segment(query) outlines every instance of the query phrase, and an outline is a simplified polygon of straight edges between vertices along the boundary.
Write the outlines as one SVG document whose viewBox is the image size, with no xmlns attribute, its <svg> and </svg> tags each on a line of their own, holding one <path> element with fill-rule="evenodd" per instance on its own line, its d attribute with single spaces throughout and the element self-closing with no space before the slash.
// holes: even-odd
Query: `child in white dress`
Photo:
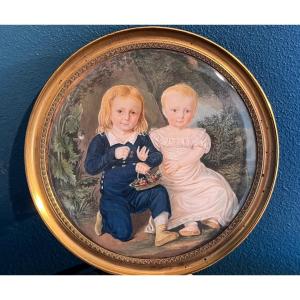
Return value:
<svg viewBox="0 0 300 300">
<path fill-rule="evenodd" d="M 230 186 L 223 176 L 213 170 L 206 167 L 200 160 L 203 155 L 209 152 L 211 145 L 211 140 L 205 129 L 201 128 L 188 128 L 197 110 L 198 96 L 196 92 L 189 86 L 185 84 L 178 84 L 168 88 L 163 92 L 161 100 L 163 113 L 168 121 L 169 125 L 162 128 L 153 130 L 150 134 L 150 138 L 155 146 L 163 155 L 163 161 L 160 166 L 160 170 L 162 174 L 162 185 L 167 189 L 170 198 L 172 215 L 168 223 L 168 230 L 183 225 L 185 226 L 178 232 L 183 236 L 191 236 L 200 235 L 201 232 L 197 222 L 200 221 L 210 227 L 218 229 L 222 226 L 226 226 L 233 218 L 238 206 L 238 201 Z M 146 229 L 146 232 L 154 231 L 150 221 Z"/>
</svg>

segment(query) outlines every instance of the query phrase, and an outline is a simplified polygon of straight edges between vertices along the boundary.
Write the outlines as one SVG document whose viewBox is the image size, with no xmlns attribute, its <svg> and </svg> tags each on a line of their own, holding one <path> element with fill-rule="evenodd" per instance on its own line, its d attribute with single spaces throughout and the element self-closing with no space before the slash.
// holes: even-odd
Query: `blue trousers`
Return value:
<svg viewBox="0 0 300 300">
<path fill-rule="evenodd" d="M 171 215 L 170 203 L 168 194 L 165 188 L 159 185 L 150 189 L 142 191 L 137 191 L 133 190 L 125 197 L 120 195 L 112 197 L 112 195 L 105 195 L 105 191 L 103 194 L 100 201 L 100 210 L 102 217 L 102 232 L 111 234 L 113 237 L 122 241 L 129 241 L 132 237 L 132 228 L 131 213 L 140 213 L 149 209 L 153 218 L 154 218 L 163 212 L 167 212 Z"/>
</svg>

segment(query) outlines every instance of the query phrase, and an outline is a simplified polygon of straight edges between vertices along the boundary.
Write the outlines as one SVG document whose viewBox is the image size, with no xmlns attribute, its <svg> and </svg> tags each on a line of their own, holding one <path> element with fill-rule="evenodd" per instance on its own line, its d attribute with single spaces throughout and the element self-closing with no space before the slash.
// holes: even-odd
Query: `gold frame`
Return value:
<svg viewBox="0 0 300 300">
<path fill-rule="evenodd" d="M 76 52 L 59 67 L 44 86 L 32 111 L 26 134 L 25 151 L 25 159 L 27 179 L 33 201 L 38 212 L 49 229 L 60 242 L 73 253 L 88 263 L 107 272 L 117 274 L 183 274 L 192 273 L 203 269 L 213 264 L 235 249 L 248 235 L 259 221 L 270 199 L 275 183 L 278 167 L 279 150 L 278 135 L 274 116 L 271 107 L 265 94 L 254 77 L 238 59 L 217 44 L 203 37 L 179 29 L 156 27 L 140 27 L 121 31 L 105 36 L 90 43 Z M 80 75 L 106 57 L 119 52 L 139 48 L 158 48 L 169 49 L 185 53 L 200 58 L 222 73 L 239 92 L 247 106 L 254 124 L 257 142 L 257 165 L 255 177 L 249 196 L 237 216 L 227 228 L 214 239 L 198 249 L 173 257 L 158 259 L 143 259 L 127 257 L 114 253 L 103 248 L 91 241 L 75 228 L 63 212 L 51 188 L 47 173 L 47 138 L 51 121 L 63 95 L 80 79 Z"/>
</svg>

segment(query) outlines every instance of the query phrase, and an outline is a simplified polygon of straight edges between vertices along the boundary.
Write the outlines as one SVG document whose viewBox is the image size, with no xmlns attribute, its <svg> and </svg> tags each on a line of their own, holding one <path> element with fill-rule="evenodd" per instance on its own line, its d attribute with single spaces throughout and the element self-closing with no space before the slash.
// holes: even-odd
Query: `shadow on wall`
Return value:
<svg viewBox="0 0 300 300">
<path fill-rule="evenodd" d="M 13 69 L 9 67 L 1 71 L 6 77 L 4 95 L 7 105 L 6 110 L 11 113 L 12 109 L 15 116 L 11 116 L 15 123 L 6 125 L 7 130 L 12 130 L 14 139 L 11 148 L 11 153 L 9 153 L 8 184 L 9 199 L 14 219 L 17 221 L 23 220 L 36 214 L 27 183 L 25 172 L 24 151 L 26 131 L 32 110 L 37 99 L 41 89 L 52 74 L 63 61 L 67 57 L 61 55 L 53 56 L 47 51 L 43 54 L 39 54 L 35 59 L 24 57 L 24 60 L 17 63 Z"/>
<path fill-rule="evenodd" d="M 26 130 L 32 109 L 37 98 L 37 95 L 26 111 L 19 125 L 12 148 L 9 164 L 9 184 L 10 200 L 12 204 L 13 213 L 14 213 L 16 220 L 21 220 L 31 216 L 36 213 L 31 197 L 28 187 L 25 172 L 24 151 Z"/>
</svg>

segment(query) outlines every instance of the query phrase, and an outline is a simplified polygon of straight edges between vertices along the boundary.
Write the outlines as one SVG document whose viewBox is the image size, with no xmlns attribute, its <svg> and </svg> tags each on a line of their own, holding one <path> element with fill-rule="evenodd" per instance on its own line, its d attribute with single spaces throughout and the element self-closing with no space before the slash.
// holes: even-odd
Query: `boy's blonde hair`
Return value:
<svg viewBox="0 0 300 300">
<path fill-rule="evenodd" d="M 134 131 L 141 133 L 146 132 L 148 128 L 148 124 L 145 117 L 144 108 L 144 100 L 142 95 L 137 88 L 129 85 L 116 85 L 107 90 L 103 96 L 100 109 L 98 116 L 98 127 L 96 131 L 98 133 L 103 133 L 112 127 L 111 116 L 111 109 L 112 101 L 117 97 L 130 97 L 134 99 L 139 102 L 140 102 L 141 106 L 141 111 L 139 119 Z"/>
<path fill-rule="evenodd" d="M 177 93 L 191 98 L 194 99 L 194 107 L 195 111 L 196 111 L 198 104 L 198 99 L 199 97 L 196 91 L 190 86 L 184 83 L 180 83 L 169 87 L 163 91 L 161 98 L 162 109 L 166 107 L 167 100 L 167 96 L 172 93 Z"/>
</svg>

